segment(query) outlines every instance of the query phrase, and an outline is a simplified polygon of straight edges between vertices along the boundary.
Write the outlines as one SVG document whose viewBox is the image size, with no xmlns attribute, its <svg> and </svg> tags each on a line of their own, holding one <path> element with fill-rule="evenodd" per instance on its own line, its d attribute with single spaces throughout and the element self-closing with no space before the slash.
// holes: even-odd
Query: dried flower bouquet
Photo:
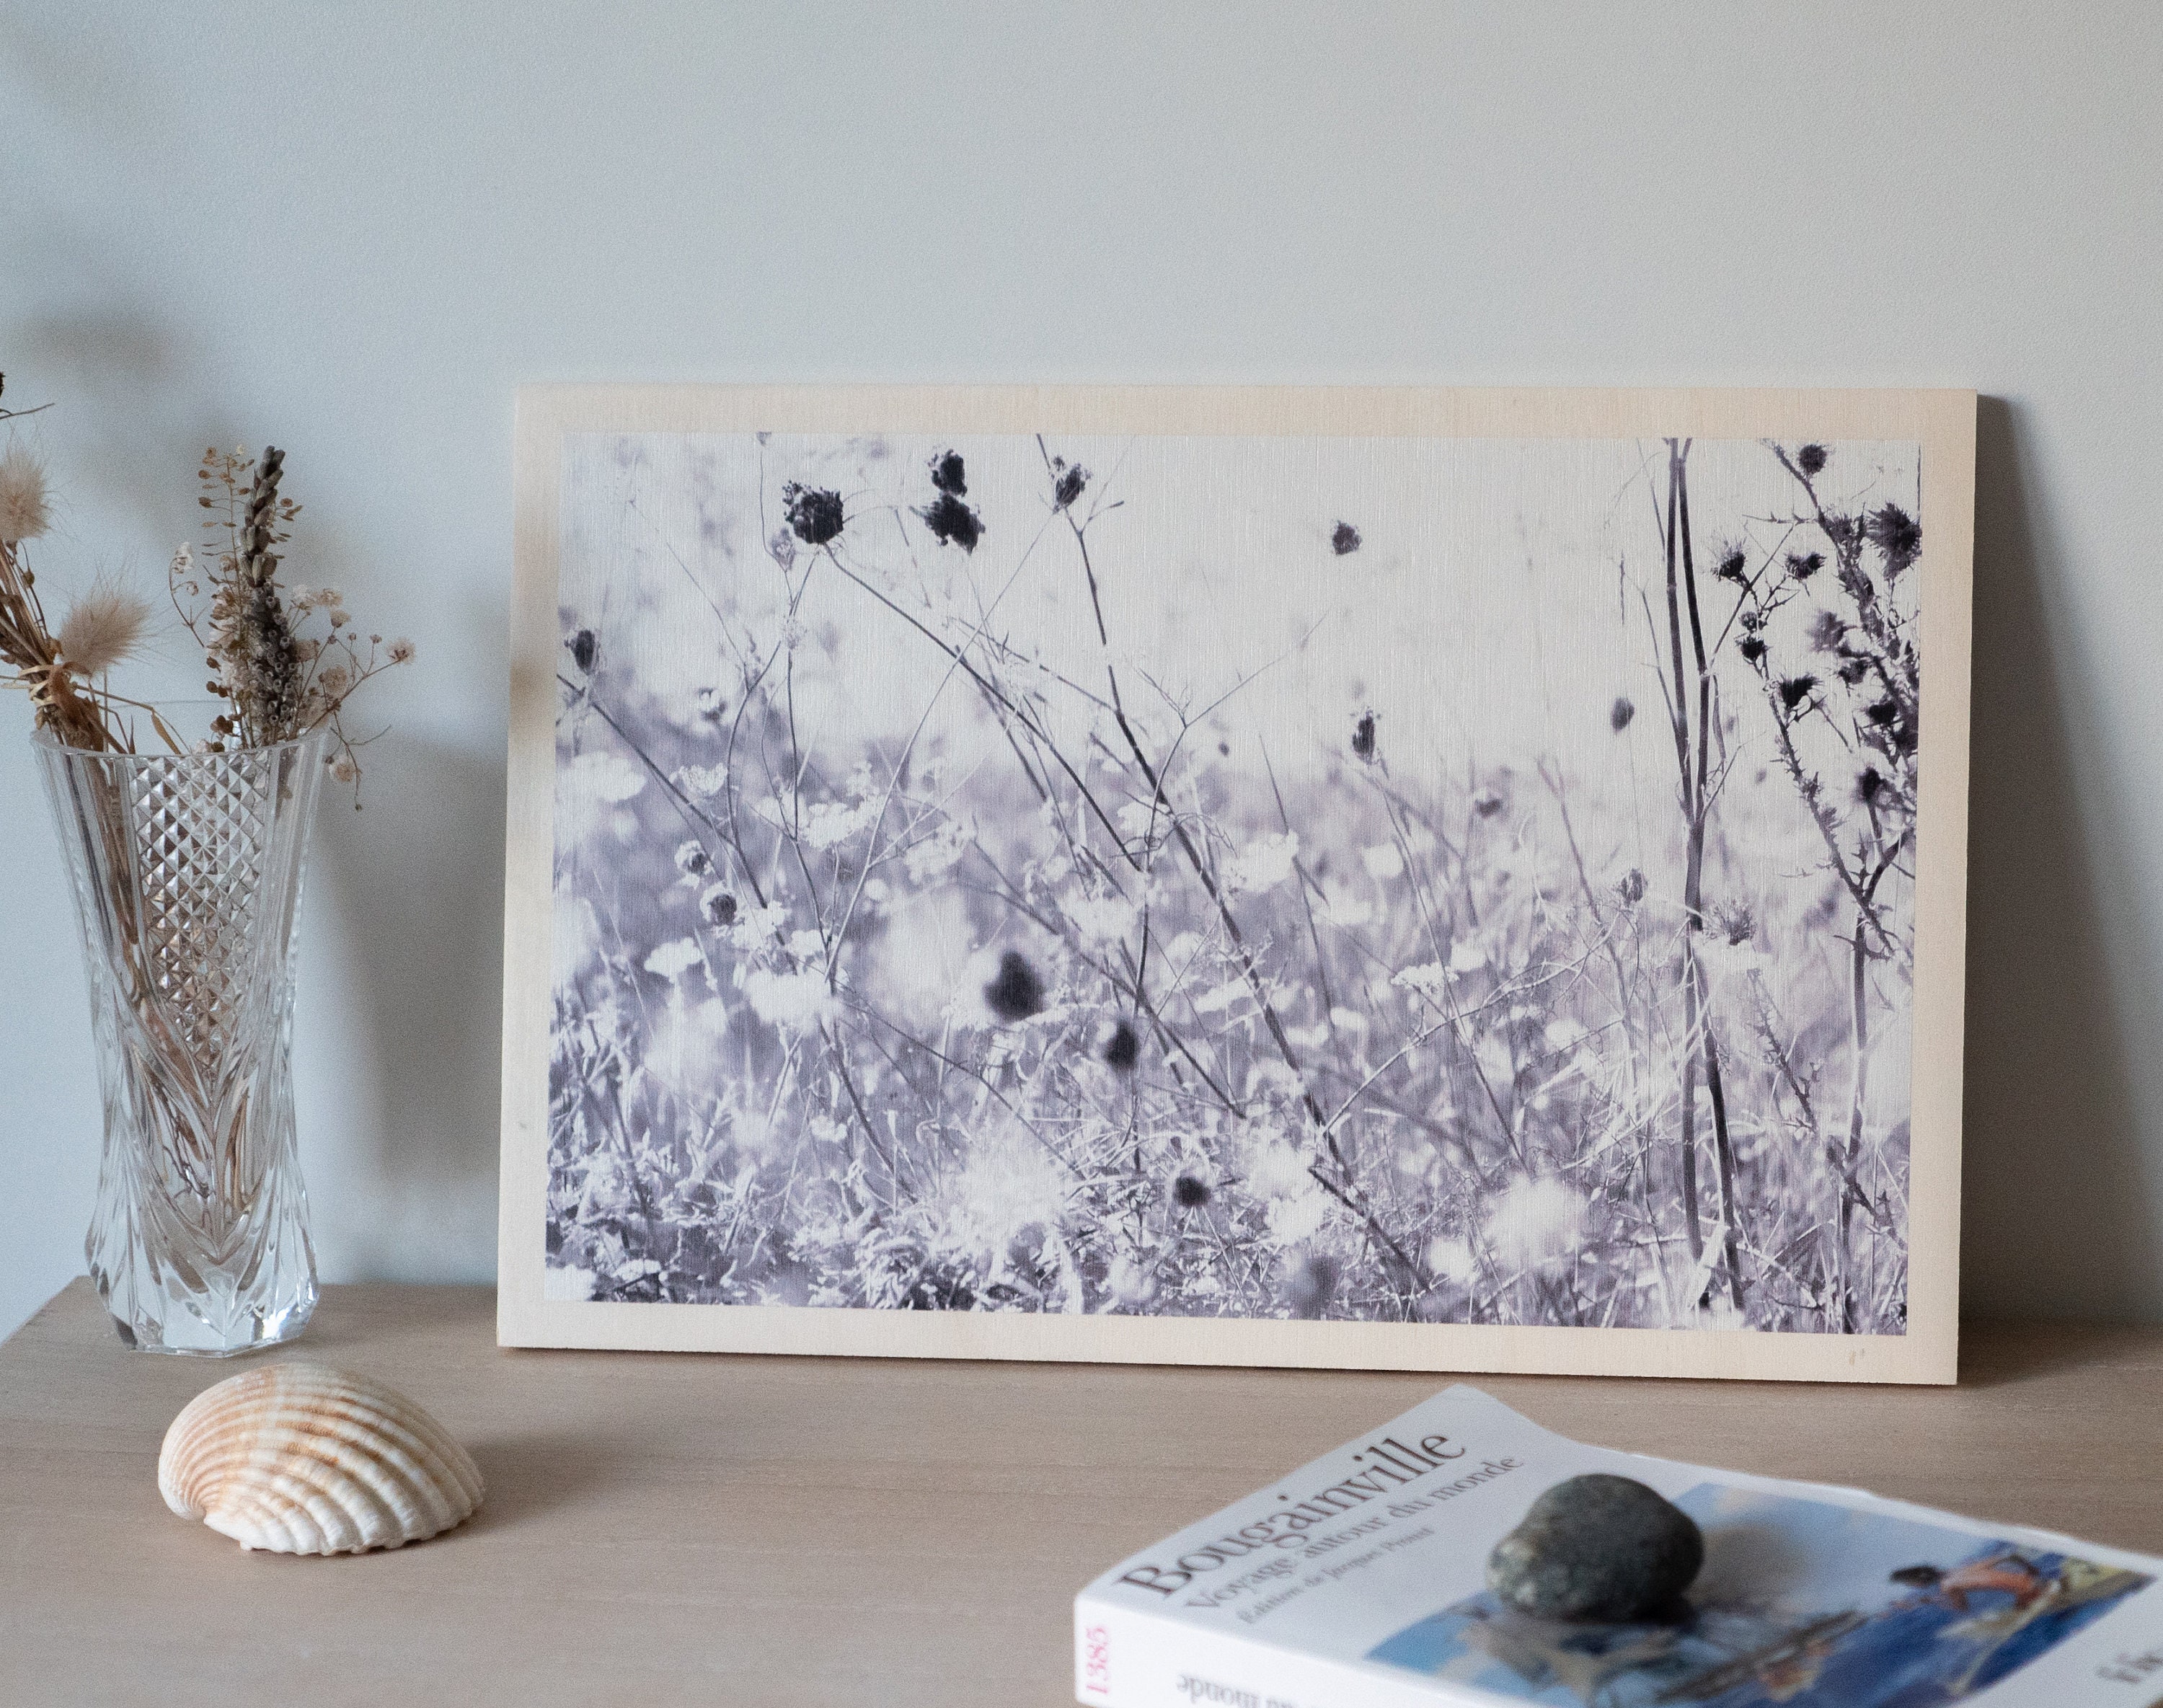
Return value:
<svg viewBox="0 0 2163 1708">
<path fill-rule="evenodd" d="M 205 752 L 276 746 L 322 728 L 330 731 L 326 761 L 341 782 L 359 782 L 358 747 L 343 721 L 348 699 L 364 682 L 416 656 L 411 642 L 360 633 L 337 589 L 288 587 L 280 581 L 280 551 L 301 506 L 280 495 L 285 453 L 274 446 L 256 458 L 242 450 L 206 450 L 198 470 L 200 506 L 210 514 L 204 563 L 183 543 L 169 568 L 169 592 L 181 621 L 206 656 L 208 692 L 228 704 L 213 721 Z M 33 700 L 37 726 L 67 745 L 102 752 L 136 752 L 132 712 L 144 715 L 170 751 L 185 752 L 184 742 L 155 707 L 119 693 L 111 684 L 112 671 L 138 652 L 152 630 L 152 607 L 137 594 L 103 580 L 73 602 L 56 627 L 48 621 L 24 547 L 48 531 L 52 510 L 41 461 L 18 441 L 0 453 L 0 669 Z"/>
<path fill-rule="evenodd" d="M 324 771 L 357 786 L 359 766 L 342 715 L 359 684 L 414 656 L 411 642 L 361 637 L 338 593 L 282 585 L 280 549 L 301 507 L 280 495 L 283 453 L 206 452 L 198 472 L 210 537 L 202 567 L 186 545 L 172 559 L 168 589 L 178 617 L 202 652 L 220 708 L 206 736 L 190 747 L 157 707 L 115 689 L 113 672 L 138 652 L 152 628 L 152 606 L 128 589 L 102 581 L 50 623 L 25 548 L 48 530 L 52 511 L 41 464 L 23 444 L 0 452 L 0 680 L 26 690 L 34 710 L 37 749 L 71 876 L 83 933 L 104 1111 L 105 1142 L 97 1208 L 86 1246 L 91 1272 L 126 1343 L 150 1349 L 222 1354 L 290 1339 L 305 1326 L 316 1301 L 314 1265 L 295 1141 L 290 1061 L 299 901 L 312 809 Z M 158 745 L 138 751 L 137 721 L 147 720 Z"/>
</svg>

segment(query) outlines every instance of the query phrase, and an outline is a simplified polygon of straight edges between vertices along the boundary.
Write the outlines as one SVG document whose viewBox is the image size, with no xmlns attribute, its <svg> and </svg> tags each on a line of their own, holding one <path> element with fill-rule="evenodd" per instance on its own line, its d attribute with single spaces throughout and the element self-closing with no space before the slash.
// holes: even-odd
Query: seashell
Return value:
<svg viewBox="0 0 2163 1708">
<path fill-rule="evenodd" d="M 165 1434 L 159 1461 L 159 1487 L 170 1509 L 238 1541 L 244 1548 L 326 1555 L 400 1547 L 451 1528 L 470 1516 L 483 1499 L 484 1482 L 470 1456 L 426 1411 L 393 1389 L 371 1379 L 311 1363 L 284 1362 L 249 1370 L 203 1391 L 177 1415 Z"/>
</svg>

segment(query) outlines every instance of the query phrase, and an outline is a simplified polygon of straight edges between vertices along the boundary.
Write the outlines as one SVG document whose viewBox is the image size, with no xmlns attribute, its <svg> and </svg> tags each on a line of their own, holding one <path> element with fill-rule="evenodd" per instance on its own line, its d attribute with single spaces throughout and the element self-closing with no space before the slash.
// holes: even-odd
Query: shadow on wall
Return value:
<svg viewBox="0 0 2163 1708">
<path fill-rule="evenodd" d="M 350 1065 L 372 1082 L 364 1087 L 371 1119 L 348 1140 L 358 1150 L 336 1161 L 348 1199 L 340 1228 L 325 1229 L 327 1271 L 398 1279 L 484 1279 L 494 1272 L 501 967 L 503 767 L 402 730 L 365 755 L 365 814 L 356 816 L 330 784 L 319 829 L 319 857 L 346 945 L 359 1038 L 368 1040 L 369 1059 Z"/>
<path fill-rule="evenodd" d="M 2147 1200 L 2120 1016 L 2111 983 L 2092 868 L 2108 854 L 2113 826 L 2085 820 L 2071 776 L 2073 726 L 2067 702 L 2084 689 L 2063 675 L 2052 645 L 2056 566 L 2045 567 L 2024 480 L 2021 411 L 2003 400 L 1982 398 L 1979 410 L 1973 670 L 1962 1273 L 1963 1307 L 1977 1316 L 2033 1316 L 2045 1297 L 2061 1313 L 2150 1318 L 2163 1310 L 2153 1207 Z"/>
<path fill-rule="evenodd" d="M 232 427 L 222 421 L 206 422 L 186 371 L 194 365 L 170 328 L 147 314 L 111 311 L 37 320 L 24 324 L 13 339 L 16 361 L 35 372 L 39 395 L 23 394 L 21 404 L 63 402 L 66 412 L 46 418 L 69 441 L 68 480 L 76 496 L 109 507 L 152 539 L 198 538 L 191 477 L 193 458 L 207 443 L 231 443 Z M 162 587 L 163 559 L 143 568 L 144 582 Z"/>
</svg>

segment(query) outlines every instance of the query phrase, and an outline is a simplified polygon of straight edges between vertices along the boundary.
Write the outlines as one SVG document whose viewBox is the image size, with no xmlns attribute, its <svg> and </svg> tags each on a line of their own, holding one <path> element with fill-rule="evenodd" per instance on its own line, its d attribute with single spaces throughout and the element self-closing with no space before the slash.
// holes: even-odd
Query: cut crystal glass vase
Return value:
<svg viewBox="0 0 2163 1708">
<path fill-rule="evenodd" d="M 293 1339 L 307 1323 L 318 1293 L 297 1149 L 290 1064 L 297 924 L 309 833 L 324 762 L 321 732 L 280 746 L 175 755 L 100 753 L 66 746 L 40 732 L 34 738 L 79 910 L 102 1099 L 105 1134 L 95 1215 L 85 1244 L 91 1275 L 127 1344 L 146 1350 L 222 1356 Z"/>
</svg>

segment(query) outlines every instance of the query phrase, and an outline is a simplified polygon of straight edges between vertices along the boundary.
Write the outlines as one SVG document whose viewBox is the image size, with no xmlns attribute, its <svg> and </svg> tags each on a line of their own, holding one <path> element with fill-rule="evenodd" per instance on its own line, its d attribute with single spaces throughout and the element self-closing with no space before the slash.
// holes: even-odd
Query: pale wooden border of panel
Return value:
<svg viewBox="0 0 2163 1708">
<path fill-rule="evenodd" d="M 1956 1357 L 1976 394 L 1963 390 L 1727 390 L 1141 387 L 771 387 L 550 385 L 521 389 L 517 411 L 506 887 L 498 1339 L 505 1345 L 1930 1383 L 1955 1380 Z M 1082 432 L 1510 437 L 1871 439 L 1920 442 L 1925 527 L 1922 628 L 1926 672 L 1919 804 L 1909 1240 L 1909 1324 L 1904 1336 L 863 1311 L 805 1307 L 548 1302 L 542 1296 L 560 472 L 565 435 L 584 432 Z"/>
</svg>

